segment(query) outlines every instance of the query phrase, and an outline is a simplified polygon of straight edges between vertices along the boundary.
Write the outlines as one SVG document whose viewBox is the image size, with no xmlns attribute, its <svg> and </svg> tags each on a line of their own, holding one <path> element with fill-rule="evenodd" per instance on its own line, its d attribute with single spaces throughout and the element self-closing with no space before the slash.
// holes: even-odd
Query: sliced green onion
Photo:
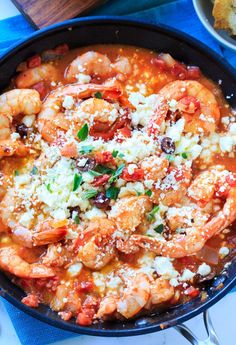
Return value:
<svg viewBox="0 0 236 345">
<path fill-rule="evenodd" d="M 174 160 L 174 156 L 170 154 L 168 154 L 167 153 L 166 158 L 169 162 L 173 162 Z"/>
<path fill-rule="evenodd" d="M 38 168 L 35 166 L 34 166 L 31 171 L 30 174 L 33 175 L 37 175 L 38 173 Z"/>
<path fill-rule="evenodd" d="M 125 155 L 126 154 L 120 153 L 118 155 L 119 158 L 123 158 Z"/>
<path fill-rule="evenodd" d="M 85 192 L 84 193 L 82 198 L 84 199 L 88 199 L 92 198 L 97 195 L 98 191 L 96 190 L 90 189 L 92 190 L 89 190 Z"/>
<path fill-rule="evenodd" d="M 94 95 L 94 97 L 98 99 L 102 99 L 102 93 L 100 92 L 96 92 Z"/>
<path fill-rule="evenodd" d="M 150 190 L 146 190 L 145 192 L 145 196 L 146 195 L 150 197 L 152 195 L 152 191 Z"/>
<path fill-rule="evenodd" d="M 46 186 L 46 189 L 51 193 L 52 193 L 51 186 L 49 182 Z"/>
<path fill-rule="evenodd" d="M 182 157 L 185 159 L 189 158 L 188 157 L 188 155 L 185 151 L 183 154 L 182 152 Z"/>
<path fill-rule="evenodd" d="M 147 220 L 150 222 L 154 220 L 155 219 L 155 215 L 159 210 L 159 206 L 155 205 L 157 206 L 153 206 L 155 207 L 149 212 L 147 216 Z"/>
<path fill-rule="evenodd" d="M 115 159 L 116 158 L 119 152 L 120 151 L 114 150 L 112 151 L 112 155 Z"/>
<path fill-rule="evenodd" d="M 104 175 L 101 173 L 97 172 L 93 170 L 89 170 L 88 173 L 91 175 L 96 177 L 99 176 Z"/>
<path fill-rule="evenodd" d="M 80 223 L 80 219 L 78 214 L 73 218 L 75 219 L 73 219 L 76 224 L 79 224 Z"/>
<path fill-rule="evenodd" d="M 96 171 L 102 174 L 114 174 L 115 172 L 115 170 L 104 166 L 103 165 L 99 165 L 96 167 Z"/>
</svg>

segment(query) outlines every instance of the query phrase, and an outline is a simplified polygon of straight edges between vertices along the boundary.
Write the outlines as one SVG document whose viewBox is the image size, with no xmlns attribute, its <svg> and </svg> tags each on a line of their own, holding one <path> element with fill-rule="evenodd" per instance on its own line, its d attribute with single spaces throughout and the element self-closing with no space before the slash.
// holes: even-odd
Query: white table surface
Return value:
<svg viewBox="0 0 236 345">
<path fill-rule="evenodd" d="M 102 338 L 98 337 L 82 336 L 67 340 L 62 341 L 54 344 L 61 345 L 77 345 L 79 341 L 79 345 L 119 345 L 122 341 L 122 345 L 132 345 L 135 340 L 135 345 L 187 345 L 189 343 L 173 329 L 168 329 L 168 330 L 153 334 L 132 337 L 118 338 Z M 232 294 L 229 294 L 218 303 L 210 309 L 210 314 L 214 325 L 222 345 L 231 345 L 236 344 L 236 328 L 235 324 L 236 308 L 236 293 Z M 0 345 L 21 345 L 10 319 L 2 303 L 0 301 Z M 19 13 L 10 0 L 0 0 L 0 20 L 9 17 L 16 15 Z M 206 336 L 203 324 L 202 317 L 199 316 L 186 323 L 193 331 L 196 334 L 202 339 Z"/>
</svg>

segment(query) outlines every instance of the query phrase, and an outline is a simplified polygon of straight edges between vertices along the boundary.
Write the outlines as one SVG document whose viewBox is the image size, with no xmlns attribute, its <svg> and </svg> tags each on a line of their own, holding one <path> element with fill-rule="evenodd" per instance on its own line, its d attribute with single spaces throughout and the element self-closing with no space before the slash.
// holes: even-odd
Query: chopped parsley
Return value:
<svg viewBox="0 0 236 345">
<path fill-rule="evenodd" d="M 142 193 L 138 191 L 135 190 L 137 196 L 143 195 L 142 194 Z"/>
<path fill-rule="evenodd" d="M 79 153 L 84 154 L 92 152 L 92 151 L 94 148 L 94 147 L 90 145 L 91 146 L 82 146 L 80 150 L 79 149 Z"/>
<path fill-rule="evenodd" d="M 169 162 L 173 162 L 175 157 L 173 156 L 175 155 L 168 154 L 167 153 L 166 158 Z"/>
<path fill-rule="evenodd" d="M 187 159 L 188 158 L 188 154 L 185 152 L 182 153 L 182 158 Z"/>
<path fill-rule="evenodd" d="M 157 206 L 154 206 L 152 210 L 148 213 L 147 218 L 148 221 L 151 222 L 155 219 L 155 215 L 159 210 L 159 206 L 155 205 Z"/>
<path fill-rule="evenodd" d="M 146 190 L 145 192 L 145 196 L 146 195 L 150 197 L 152 195 L 152 191 L 150 190 Z"/>
<path fill-rule="evenodd" d="M 114 174 L 115 172 L 115 170 L 102 165 L 97 165 L 96 170 L 98 172 L 101 174 Z"/>
<path fill-rule="evenodd" d="M 98 99 L 102 99 L 102 93 L 100 92 L 96 92 L 94 95 L 94 97 Z"/>
<path fill-rule="evenodd" d="M 97 172 L 93 170 L 89 170 L 88 173 L 93 176 L 98 177 L 96 176 L 100 176 L 103 174 L 98 172 Z"/>
<path fill-rule="evenodd" d="M 87 139 L 89 130 L 88 125 L 86 122 L 83 127 L 78 131 L 77 136 L 81 141 L 83 141 Z"/>
<path fill-rule="evenodd" d="M 118 196 L 120 190 L 119 188 L 114 186 L 110 186 L 106 191 L 106 197 L 110 198 L 111 199 L 116 200 Z"/>
<path fill-rule="evenodd" d="M 125 155 L 123 153 L 119 153 L 118 156 L 119 158 L 123 158 Z"/>
<path fill-rule="evenodd" d="M 164 225 L 162 224 L 158 225 L 158 226 L 154 228 L 154 231 L 160 234 L 162 233 L 164 229 Z"/>
<path fill-rule="evenodd" d="M 80 185 L 82 181 L 82 176 L 77 174 L 78 173 L 75 173 L 73 183 L 73 189 L 71 190 L 76 191 Z"/>
<path fill-rule="evenodd" d="M 112 155 L 115 159 L 116 158 L 119 152 L 120 151 L 114 150 L 112 151 Z"/>
<path fill-rule="evenodd" d="M 14 176 L 19 176 L 19 171 L 17 170 L 14 171 Z"/>
<path fill-rule="evenodd" d="M 31 171 L 30 174 L 33 175 L 37 175 L 38 173 L 38 168 L 35 166 L 34 166 Z"/>
<path fill-rule="evenodd" d="M 83 198 L 84 199 L 88 199 L 92 198 L 97 195 L 98 191 L 96 190 L 92 189 L 90 190 L 89 190 L 85 192 L 84 191 Z"/>
<path fill-rule="evenodd" d="M 124 168 L 125 168 L 125 164 L 121 164 L 118 168 L 113 174 L 108 181 L 110 183 L 112 183 L 117 180 L 117 179 L 121 174 Z"/>
<path fill-rule="evenodd" d="M 51 186 L 49 182 L 47 185 L 46 183 L 46 189 L 51 193 L 52 193 Z"/>
<path fill-rule="evenodd" d="M 79 224 L 80 223 L 80 219 L 78 213 L 73 219 L 76 224 Z"/>
</svg>

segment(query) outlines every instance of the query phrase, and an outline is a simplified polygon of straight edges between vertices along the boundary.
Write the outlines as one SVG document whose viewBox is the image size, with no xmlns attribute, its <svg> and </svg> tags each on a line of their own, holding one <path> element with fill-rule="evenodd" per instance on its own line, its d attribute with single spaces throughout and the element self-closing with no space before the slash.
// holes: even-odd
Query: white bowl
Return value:
<svg viewBox="0 0 236 345">
<path fill-rule="evenodd" d="M 236 51 L 236 39 L 232 38 L 228 33 L 227 31 L 214 29 L 214 18 L 212 14 L 213 5 L 211 0 L 193 0 L 193 4 L 196 12 L 200 20 L 204 26 L 208 31 L 219 43 L 220 44 L 233 50 Z"/>
</svg>

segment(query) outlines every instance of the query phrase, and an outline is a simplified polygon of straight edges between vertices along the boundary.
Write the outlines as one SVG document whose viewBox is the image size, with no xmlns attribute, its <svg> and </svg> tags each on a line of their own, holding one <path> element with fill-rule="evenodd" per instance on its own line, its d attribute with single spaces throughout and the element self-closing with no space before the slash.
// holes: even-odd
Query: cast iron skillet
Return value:
<svg viewBox="0 0 236 345">
<path fill-rule="evenodd" d="M 177 59 L 186 63 L 199 66 L 204 74 L 216 82 L 222 80 L 221 87 L 225 96 L 231 95 L 236 89 L 236 72 L 221 57 L 204 45 L 192 38 L 175 30 L 162 26 L 146 24 L 138 21 L 116 17 L 94 17 L 71 20 L 51 27 L 35 33 L 26 40 L 20 42 L 6 53 L 0 61 L 0 85 L 1 91 L 6 87 L 16 68 L 20 62 L 37 53 L 63 43 L 68 43 L 71 48 L 99 43 L 110 44 L 123 44 L 134 45 L 151 49 L 161 52 L 168 52 Z M 0 273 L 0 287 L 1 295 L 14 305 L 32 316 L 57 327 L 74 332 L 100 336 L 129 336 L 159 331 L 164 328 L 175 326 L 189 319 L 206 310 L 220 299 L 236 285 L 236 263 L 231 263 L 226 272 L 209 283 L 206 289 L 209 296 L 204 302 L 197 298 L 190 303 L 174 307 L 166 312 L 125 322 L 111 322 L 99 323 L 86 328 L 76 325 L 73 321 L 65 322 L 54 312 L 50 310 L 47 306 L 41 305 L 36 309 L 32 309 L 21 303 L 20 301 L 24 294 L 18 287 L 11 283 L 9 279 L 2 273 Z M 234 95 L 228 100 L 232 107 L 236 108 L 236 99 Z M 218 284 L 223 283 L 223 289 L 217 289 Z M 183 326 L 179 326 L 179 330 L 184 333 Z"/>
</svg>

